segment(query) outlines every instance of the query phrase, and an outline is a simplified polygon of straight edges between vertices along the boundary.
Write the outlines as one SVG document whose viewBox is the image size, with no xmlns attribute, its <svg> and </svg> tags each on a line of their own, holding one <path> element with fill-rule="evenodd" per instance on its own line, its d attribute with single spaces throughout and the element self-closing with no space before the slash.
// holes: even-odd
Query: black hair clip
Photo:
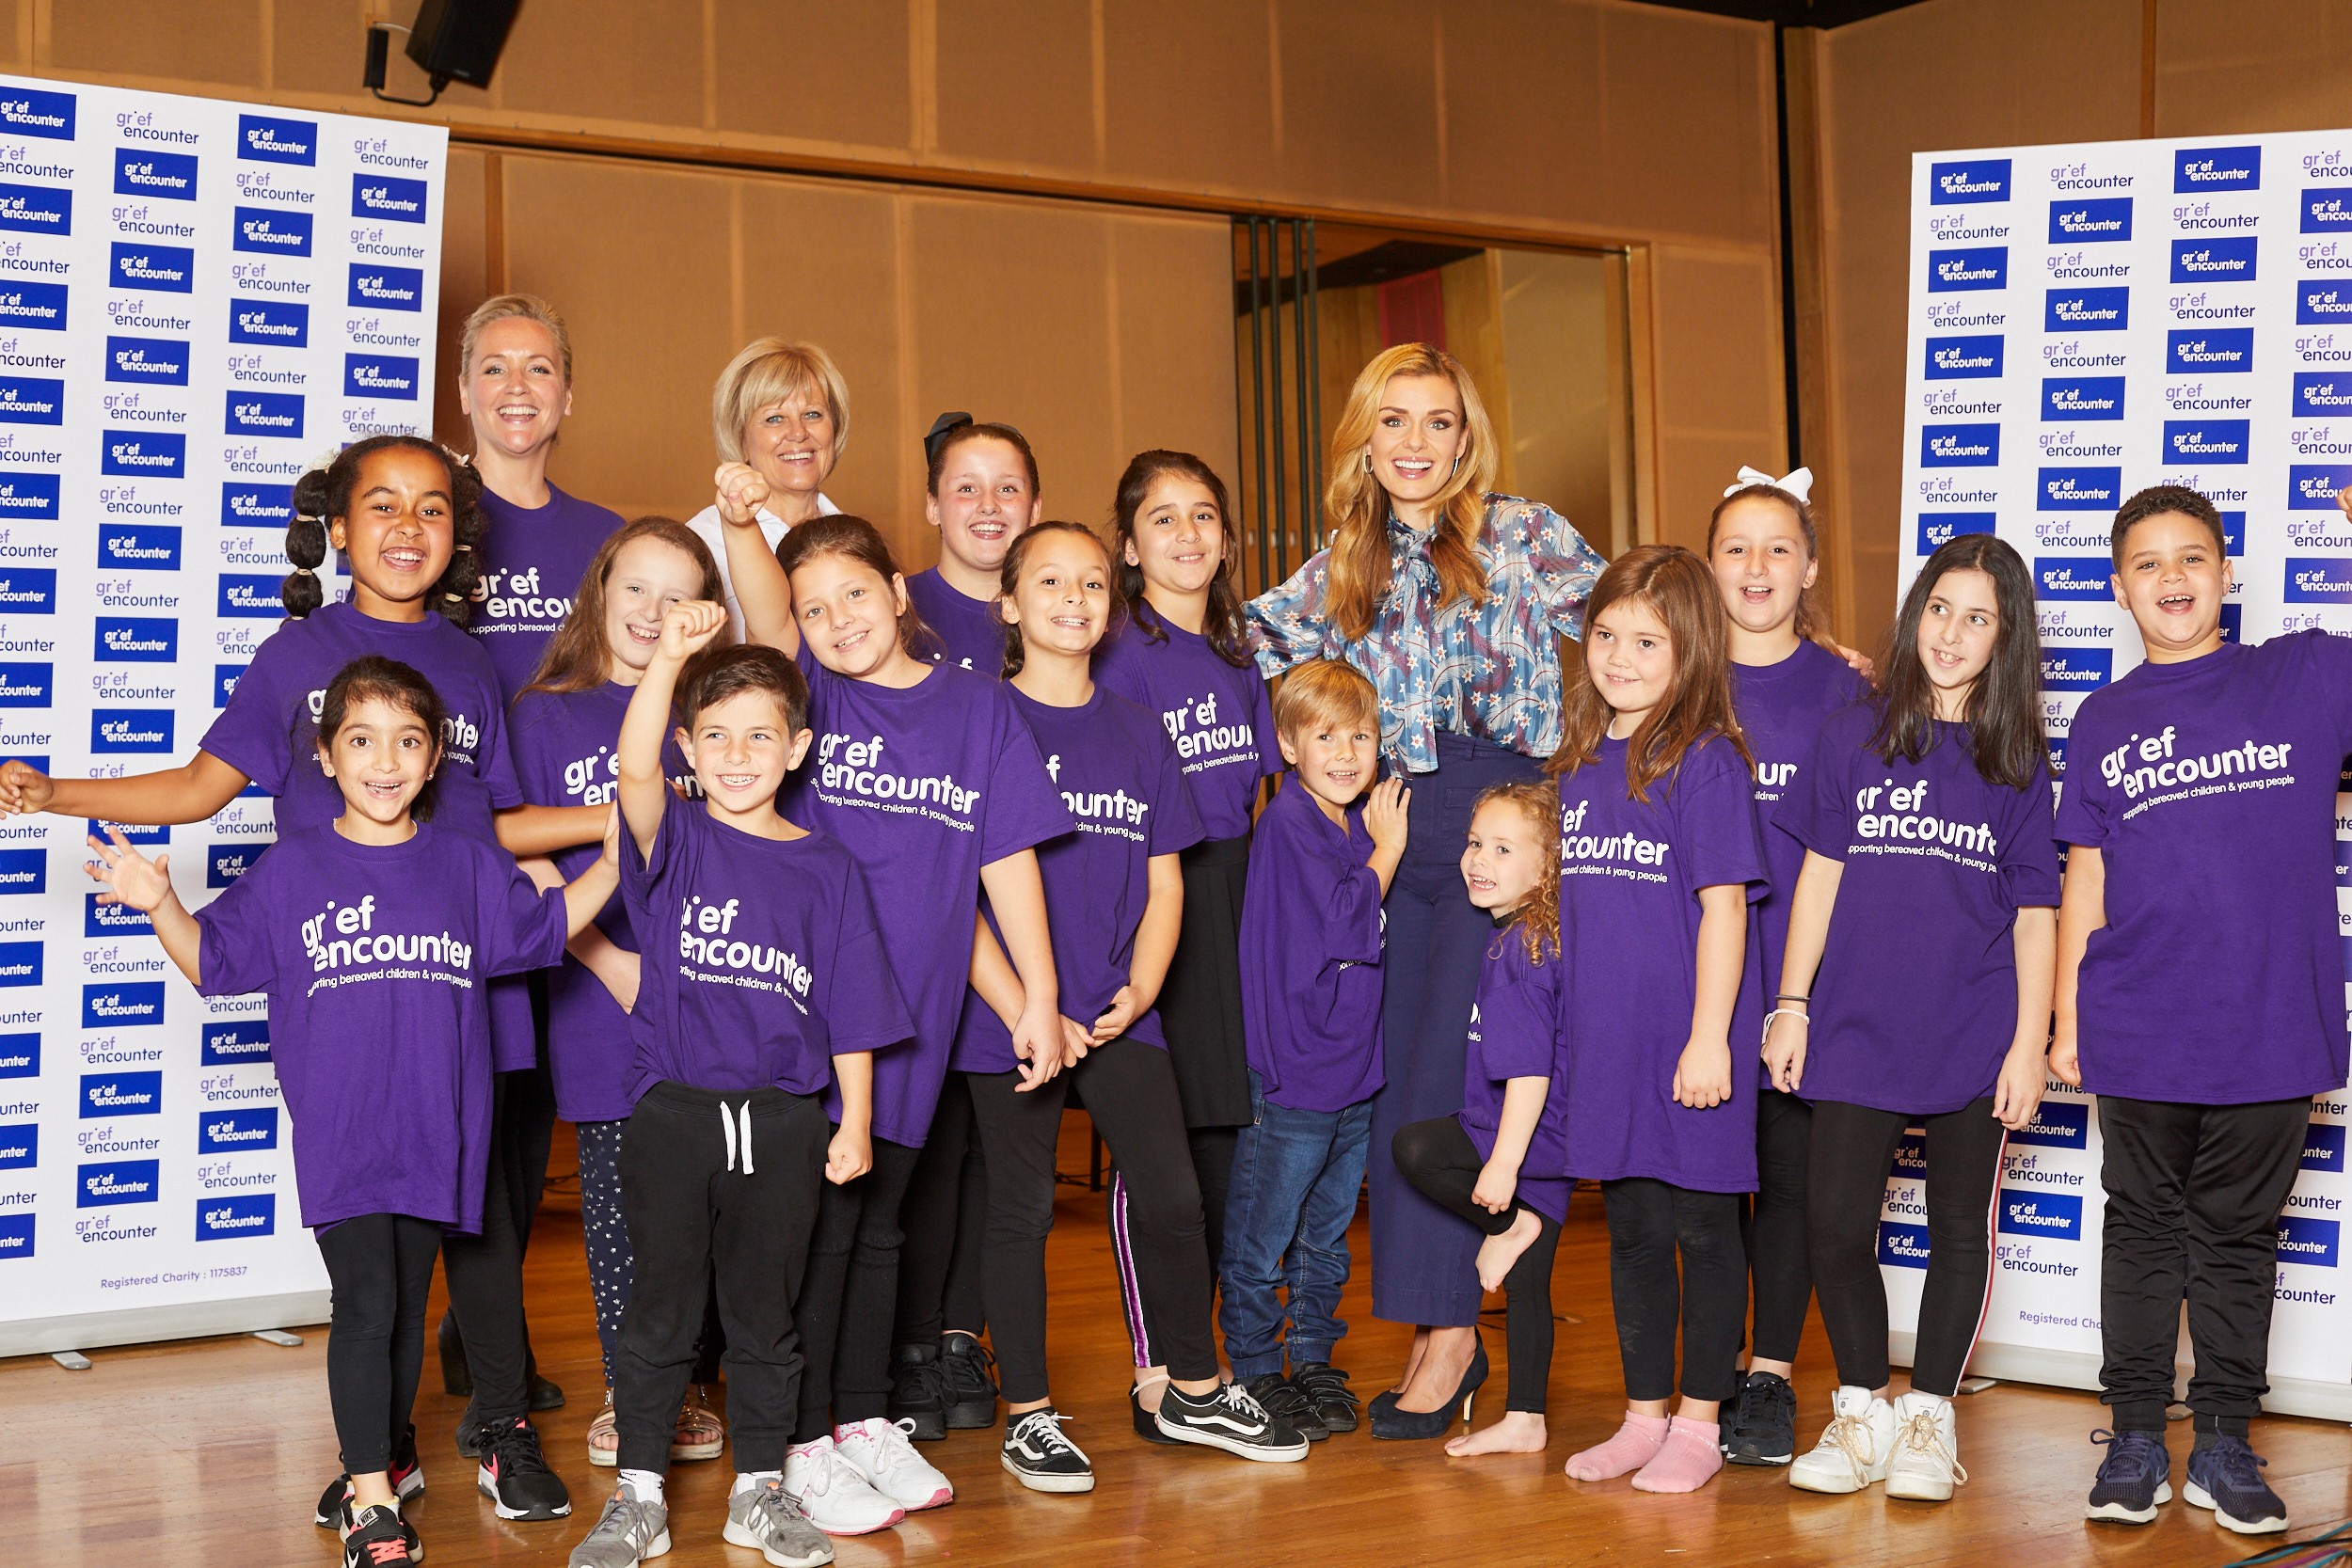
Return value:
<svg viewBox="0 0 2352 1568">
<path fill-rule="evenodd" d="M 964 411 L 953 411 L 941 414 L 922 439 L 927 467 L 936 460 L 941 448 L 954 432 L 977 422 L 971 413 Z M 1020 434 L 1015 427 L 996 421 L 998 428 Z"/>
</svg>

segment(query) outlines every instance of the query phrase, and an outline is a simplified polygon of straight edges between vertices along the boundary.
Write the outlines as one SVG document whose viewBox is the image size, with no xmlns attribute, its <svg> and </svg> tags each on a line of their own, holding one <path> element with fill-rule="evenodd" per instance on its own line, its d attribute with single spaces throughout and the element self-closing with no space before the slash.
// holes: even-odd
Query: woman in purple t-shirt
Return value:
<svg viewBox="0 0 2352 1568">
<path fill-rule="evenodd" d="M 1803 847 L 1764 1059 L 1775 1090 L 1813 1101 L 1806 1216 L 1814 1275 L 1839 1376 L 1832 1419 L 1816 1449 L 1793 1462 L 1790 1483 L 1805 1490 L 1851 1494 L 1883 1477 L 1889 1497 L 1944 1501 L 1960 1477 L 1952 1404 L 1983 1317 L 1992 1275 L 1992 1212 L 2007 1135 L 2030 1123 L 2042 1097 L 2055 974 L 2058 886 L 2031 577 L 2013 548 L 1987 534 L 1964 534 L 1938 548 L 1911 585 L 1892 636 L 1884 694 L 1825 723 L 1803 783 L 1784 798 L 1775 822 Z M 1891 1246 L 1897 1262 L 1927 1261 L 1909 1391 L 1888 1403 L 1887 1314 L 1880 1258 Z M 1881 1227 L 1887 1172 L 1906 1126 L 1922 1126 L 1925 1227 Z"/>
<path fill-rule="evenodd" d="M 318 1520 L 344 1535 L 346 1562 L 380 1563 L 422 1555 L 399 1499 L 420 1481 L 410 1424 L 434 1258 L 445 1238 L 483 1229 L 491 1144 L 493 1064 L 487 981 L 553 962 L 568 931 L 582 929 L 617 884 L 611 849 L 601 852 L 560 895 L 542 895 L 497 847 L 430 822 L 447 759 L 447 713 L 420 671 L 377 655 L 344 665 L 324 687 L 312 755 L 342 806 L 329 821 L 295 830 L 196 917 L 178 903 L 163 861 L 141 857 L 114 828 L 89 872 L 116 900 L 146 912 L 168 958 L 205 995 L 268 994 L 272 1059 L 289 1116 L 302 1219 L 313 1230 L 333 1288 L 327 1381 L 345 1474 L 330 1486 Z M 486 1459 L 483 1482 L 503 1517 L 522 1516 L 495 1486 Z"/>
</svg>

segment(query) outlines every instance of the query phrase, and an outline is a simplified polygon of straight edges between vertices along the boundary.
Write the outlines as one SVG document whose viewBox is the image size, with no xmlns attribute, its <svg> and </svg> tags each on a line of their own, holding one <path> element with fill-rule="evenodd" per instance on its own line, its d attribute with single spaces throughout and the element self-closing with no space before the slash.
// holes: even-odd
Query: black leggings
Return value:
<svg viewBox="0 0 2352 1568">
<path fill-rule="evenodd" d="M 1214 1378 L 1218 1371 L 1210 1314 L 1211 1272 L 1205 1250 L 1200 1196 L 1167 1052 L 1124 1037 L 1094 1048 L 1081 1062 L 1034 1090 L 1017 1093 L 1018 1072 L 967 1074 L 977 1125 L 988 1150 L 991 1211 L 984 1276 L 992 1336 L 1009 1403 L 1047 1399 L 1045 1243 L 1054 1219 L 1055 1153 L 1067 1090 L 1075 1079 L 1089 1116 L 1124 1176 L 1137 1285 L 1171 1378 L 1186 1381 Z"/>
<path fill-rule="evenodd" d="M 1924 1127 L 1924 1203 L 1928 1257 L 1911 1377 L 1913 1388 L 1949 1399 L 1956 1395 L 1983 1318 L 1990 1280 L 1993 1208 L 2007 1134 L 1987 1096 L 1955 1112 L 1919 1117 L 1824 1100 L 1815 1103 L 1808 1189 L 1808 1228 L 1815 1283 L 1841 1385 L 1877 1390 L 1889 1383 L 1887 1308 L 1878 1253 L 1890 1164 L 1905 1127 Z"/>
<path fill-rule="evenodd" d="M 443 1237 L 439 1225 L 405 1215 L 376 1213 L 347 1219 L 318 1234 L 316 1242 L 330 1277 L 331 1313 L 326 1365 L 329 1397 L 344 1470 L 354 1476 L 386 1471 L 396 1443 L 410 1422 L 423 1358 L 423 1324 L 435 1258 Z"/>
<path fill-rule="evenodd" d="M 1128 1190 L 1125 1178 L 1113 1163 L 1105 1209 L 1114 1261 L 1136 1368 L 1156 1367 L 1160 1346 L 1154 1305 L 1138 1299 Z M 1206 1257 L 1210 1259 L 1213 1293 L 1222 1253 L 1225 1216 L 1240 1128 L 1207 1126 L 1187 1128 L 1186 1137 L 1201 1198 Z"/>
<path fill-rule="evenodd" d="M 943 1085 L 934 1115 L 901 1205 L 899 1227 L 904 1238 L 900 1253 L 895 1337 L 898 1344 L 937 1347 L 944 1331 L 951 1329 L 977 1337 L 986 1328 L 980 1277 L 987 1213 L 987 1168 L 973 1121 L 970 1095 L 961 1073 L 949 1072 Z"/>
<path fill-rule="evenodd" d="M 808 1245 L 805 1277 L 796 1309 L 806 1364 L 801 1382 L 795 1443 L 808 1443 L 830 1434 L 835 1427 L 885 1416 L 891 1386 L 891 1355 L 902 1238 L 899 1212 L 920 1150 L 876 1136 L 871 1138 L 873 1165 L 866 1175 L 845 1185 L 823 1182 Z"/>
<path fill-rule="evenodd" d="M 1757 1098 L 1757 1138 L 1758 1191 L 1742 1202 L 1742 1238 L 1749 1263 L 1753 1292 L 1752 1354 L 1756 1359 L 1793 1363 L 1797 1356 L 1813 1289 L 1807 1236 L 1807 1174 L 1813 1109 L 1805 1101 L 1765 1085 Z"/>
<path fill-rule="evenodd" d="M 1611 1290 L 1629 1401 L 1665 1401 L 1676 1392 L 1676 1335 L 1680 1328 L 1683 1355 L 1679 1390 L 1686 1399 L 1722 1402 L 1738 1392 L 1737 1361 L 1746 1301 L 1746 1266 L 1740 1235 L 1740 1195 L 1692 1190 L 1651 1178 L 1626 1178 L 1601 1181 L 1610 1233 Z"/>
<path fill-rule="evenodd" d="M 1398 1169 L 1424 1195 L 1464 1217 L 1491 1237 L 1505 1232 L 1522 1212 L 1534 1215 L 1540 1226 L 1537 1237 L 1518 1259 L 1505 1279 L 1507 1411 L 1545 1413 L 1554 1336 L 1550 1284 L 1560 1224 L 1515 1198 L 1511 1208 L 1499 1215 L 1474 1204 L 1472 1195 L 1485 1163 L 1455 1117 L 1446 1117 L 1409 1123 L 1399 1129 L 1391 1144 Z"/>
<path fill-rule="evenodd" d="M 522 1277 L 522 1258 L 530 1214 L 536 1205 L 539 1188 L 532 1183 L 532 1168 L 543 1186 L 548 1147 L 545 1136 L 534 1133 L 537 1102 L 532 1078 L 538 1069 L 494 1074 L 492 1129 L 481 1234 L 446 1237 L 443 1265 L 452 1312 L 458 1325 L 475 1388 L 469 1407 L 473 1420 L 502 1424 L 528 1414 L 530 1358 Z"/>
</svg>

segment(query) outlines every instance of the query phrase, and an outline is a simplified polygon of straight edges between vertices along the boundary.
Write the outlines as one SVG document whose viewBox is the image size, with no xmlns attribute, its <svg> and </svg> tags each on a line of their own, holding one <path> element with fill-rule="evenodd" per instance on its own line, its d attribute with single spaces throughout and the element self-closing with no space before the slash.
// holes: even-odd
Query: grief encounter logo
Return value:
<svg viewBox="0 0 2352 1568">
<path fill-rule="evenodd" d="M 1926 339 L 1922 376 L 1929 381 L 1941 380 L 1999 378 L 2003 373 L 2004 338 L 1999 334 L 1987 335 L 1931 337 Z"/>
<path fill-rule="evenodd" d="M 2290 558 L 2285 566 L 2283 599 L 2291 603 L 2322 604 L 2352 604 L 2352 558 Z"/>
<path fill-rule="evenodd" d="M 2124 417 L 2126 377 L 2045 377 L 2042 383 L 2042 419 L 2045 421 L 2071 420 L 2122 420 Z"/>
<path fill-rule="evenodd" d="M 2299 1215 L 2281 1215 L 2277 1224 L 2277 1254 L 2279 1262 L 2330 1268 L 2337 1268 L 2340 1243 L 2340 1221 Z"/>
<path fill-rule="evenodd" d="M 2129 286 L 2047 290 L 2045 295 L 2045 330 L 2053 333 L 2086 331 L 2121 331 L 2129 328 Z"/>
<path fill-rule="evenodd" d="M 2004 246 L 1931 250 L 1929 286 L 1935 293 L 1964 292 L 2005 289 L 2008 284 L 2008 249 Z"/>
<path fill-rule="evenodd" d="M 1963 204 L 2008 201 L 2011 196 L 2011 160 L 2005 158 L 1932 163 L 1931 169 L 1931 200 L 1933 205 Z"/>
<path fill-rule="evenodd" d="M 2103 602 L 2112 600 L 2111 562 L 2107 556 L 2036 557 L 2034 563 L 2036 599 L 2046 601 L 2077 601 Z"/>
<path fill-rule="evenodd" d="M 2050 692 L 2086 692 L 2097 689 L 2110 682 L 2112 668 L 2112 650 L 2104 648 L 2062 647 L 2044 647 L 2040 654 L 2042 686 Z"/>
<path fill-rule="evenodd" d="M 2229 238 L 2175 241 L 2171 247 L 2169 280 L 2173 283 L 2251 281 L 2257 277 L 2257 240 L 2253 235 Z"/>
<path fill-rule="evenodd" d="M 1923 557 L 1931 554 L 1953 538 L 1964 534 L 1995 532 L 1997 514 L 1986 512 L 1955 512 L 1940 514 L 1922 514 L 1917 517 L 1915 542 L 1916 553 Z"/>
<path fill-rule="evenodd" d="M 1922 427 L 1919 461 L 1922 467 L 1994 467 L 1999 463 L 2000 426 L 1995 423 L 1928 425 Z"/>
<path fill-rule="evenodd" d="M 271 1235 L 274 1231 L 276 1193 L 264 1193 L 213 1198 L 199 1198 L 196 1207 L 195 1238 L 199 1243 Z"/>
<path fill-rule="evenodd" d="M 2019 1189 L 2005 1185 L 1999 1190 L 1997 1229 L 2004 1233 L 2069 1241 L 2082 1240 L 2083 1199 L 2077 1195 Z"/>
<path fill-rule="evenodd" d="M 2122 467 L 2044 467 L 2037 471 L 2037 506 L 2042 511 L 2113 511 L 2120 503 Z"/>
<path fill-rule="evenodd" d="M 2133 199 L 2129 197 L 2051 201 L 2049 209 L 2048 243 L 2055 245 L 2120 242 L 2132 239 Z"/>
<path fill-rule="evenodd" d="M 2260 188 L 2262 148 L 2258 145 L 2230 146 L 2177 149 L 2174 155 L 2174 191 L 2182 194 L 2233 190 L 2250 191 Z"/>
<path fill-rule="evenodd" d="M 2249 420 L 2164 420 L 2162 454 L 2166 462 L 2194 465 L 2242 465 L 2249 462 Z"/>
</svg>

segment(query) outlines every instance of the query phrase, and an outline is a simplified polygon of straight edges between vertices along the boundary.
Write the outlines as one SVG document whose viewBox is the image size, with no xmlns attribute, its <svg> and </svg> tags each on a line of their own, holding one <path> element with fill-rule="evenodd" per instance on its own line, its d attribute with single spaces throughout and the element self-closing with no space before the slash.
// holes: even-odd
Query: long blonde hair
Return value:
<svg viewBox="0 0 2352 1568">
<path fill-rule="evenodd" d="M 1484 525 L 1485 499 L 1497 471 L 1498 454 L 1493 428 L 1468 371 L 1449 354 L 1424 342 L 1390 347 L 1370 360 L 1356 379 L 1334 432 L 1325 505 L 1330 534 L 1327 600 L 1332 620 L 1346 640 L 1359 639 L 1370 629 L 1376 608 L 1390 592 L 1392 564 L 1386 525 L 1391 500 L 1369 467 L 1369 450 L 1386 387 L 1396 376 L 1441 376 L 1452 382 L 1461 404 L 1467 437 L 1460 460 L 1435 501 L 1439 515 L 1428 549 L 1441 584 L 1440 609 L 1460 599 L 1475 604 L 1486 594 L 1486 569 L 1476 546 Z"/>
<path fill-rule="evenodd" d="M 1539 965 L 1561 953 L 1560 879 L 1560 800 L 1556 781 L 1515 781 L 1488 786 L 1475 799 L 1473 813 L 1491 802 L 1515 808 L 1536 832 L 1538 855 L 1544 869 L 1534 889 L 1507 924 L 1520 932 L 1530 963 Z"/>
</svg>

